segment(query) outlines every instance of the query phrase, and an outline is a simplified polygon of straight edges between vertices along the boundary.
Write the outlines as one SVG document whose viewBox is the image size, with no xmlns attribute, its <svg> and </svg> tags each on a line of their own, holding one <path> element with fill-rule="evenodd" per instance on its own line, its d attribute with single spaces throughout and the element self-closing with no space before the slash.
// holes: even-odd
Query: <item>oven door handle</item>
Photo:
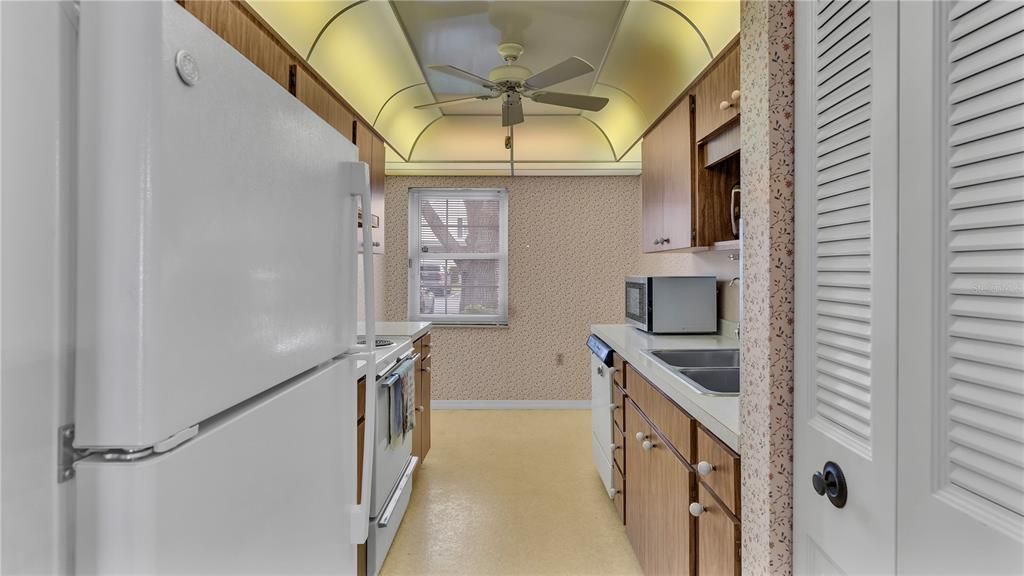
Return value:
<svg viewBox="0 0 1024 576">
<path fill-rule="evenodd" d="M 419 457 L 411 457 L 409 462 L 400 480 L 391 495 L 389 500 L 386 505 L 383 512 L 377 522 L 378 528 L 386 528 L 388 525 L 401 497 L 417 466 L 419 461 Z"/>
<path fill-rule="evenodd" d="M 399 361 L 393 368 L 389 370 L 386 376 L 379 380 L 381 386 L 389 388 L 399 381 L 401 376 L 400 373 L 404 365 L 410 362 L 414 362 L 422 356 L 418 353 Z"/>
</svg>

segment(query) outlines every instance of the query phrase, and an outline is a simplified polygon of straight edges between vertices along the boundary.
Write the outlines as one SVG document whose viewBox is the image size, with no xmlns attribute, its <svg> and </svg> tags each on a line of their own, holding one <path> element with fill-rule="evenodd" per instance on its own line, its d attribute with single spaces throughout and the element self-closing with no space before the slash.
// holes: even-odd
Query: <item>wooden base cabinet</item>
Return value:
<svg viewBox="0 0 1024 576">
<path fill-rule="evenodd" d="M 696 522 L 697 542 L 697 573 L 702 575 L 727 576 L 740 576 L 740 526 L 702 483 L 698 488 L 697 502 L 702 508 Z"/>
<path fill-rule="evenodd" d="M 624 404 L 624 473 L 619 481 L 623 482 L 624 512 L 627 536 L 645 574 L 649 576 L 673 575 L 738 576 L 740 569 L 740 524 L 736 515 L 739 508 L 738 485 L 739 457 L 720 441 L 701 427 L 684 411 L 674 404 L 631 366 L 626 365 L 624 373 L 626 389 Z M 721 496 L 713 491 L 713 486 L 722 491 Z M 691 457 L 699 463 L 691 464 Z"/>
<path fill-rule="evenodd" d="M 431 413 L 430 406 L 432 371 L 431 336 L 429 332 L 413 343 L 415 351 L 421 355 L 417 363 L 416 400 L 416 422 L 413 431 L 413 440 L 412 455 L 420 458 L 421 465 L 430 449 L 431 443 Z"/>
<path fill-rule="evenodd" d="M 689 497 L 694 480 L 689 467 L 672 450 L 667 442 L 651 427 L 634 403 L 628 401 L 627 422 L 626 525 L 627 535 L 645 573 L 649 575 L 688 574 L 693 573 L 693 520 L 688 511 Z"/>
</svg>

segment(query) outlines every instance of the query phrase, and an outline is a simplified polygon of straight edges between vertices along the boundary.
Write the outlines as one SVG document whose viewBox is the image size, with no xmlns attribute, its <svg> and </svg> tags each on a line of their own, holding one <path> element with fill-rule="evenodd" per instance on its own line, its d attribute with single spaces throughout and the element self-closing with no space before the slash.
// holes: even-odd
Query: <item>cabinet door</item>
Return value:
<svg viewBox="0 0 1024 576">
<path fill-rule="evenodd" d="M 699 487 L 698 501 L 704 508 L 697 521 L 697 536 L 698 540 L 697 567 L 698 574 L 706 576 L 739 576 L 740 572 L 739 552 L 740 548 L 740 526 L 724 511 L 702 483 Z"/>
<path fill-rule="evenodd" d="M 373 230 L 374 253 L 383 253 L 384 236 L 383 231 L 384 207 L 384 174 L 385 150 L 383 141 L 370 130 L 365 124 L 357 120 L 354 129 L 354 137 L 358 150 L 360 161 L 365 162 L 369 166 L 371 194 L 371 214 L 378 217 L 378 227 Z M 360 230 L 359 242 L 361 246 L 362 238 Z M 371 217 L 366 221 L 372 221 Z"/>
<path fill-rule="evenodd" d="M 732 100 L 732 92 L 740 89 L 740 50 L 738 44 L 733 44 L 695 88 L 696 106 L 696 140 L 701 141 L 739 115 L 739 102 Z M 727 104 L 727 108 L 722 108 L 723 101 Z"/>
<path fill-rule="evenodd" d="M 662 193 L 662 235 L 659 250 L 670 250 L 691 247 L 693 243 L 693 191 L 694 147 L 691 100 L 686 96 L 662 122 L 665 128 L 663 146 L 668 155 L 666 171 L 667 176 Z"/>
<path fill-rule="evenodd" d="M 647 523 L 645 533 L 648 561 L 644 568 L 646 574 L 659 575 L 683 575 L 693 573 L 693 518 L 689 513 L 690 496 L 694 481 L 693 476 L 689 469 L 657 434 L 651 434 L 652 447 L 648 449 L 641 448 L 645 462 L 648 506 L 646 517 Z"/>
<path fill-rule="evenodd" d="M 422 369 L 419 374 L 420 379 L 417 384 L 418 410 L 416 427 L 414 431 L 419 430 L 419 455 L 422 461 L 429 451 L 431 443 L 431 404 L 432 359 L 429 353 L 423 362 Z"/>
<path fill-rule="evenodd" d="M 354 115 L 321 84 L 318 80 L 302 67 L 295 65 L 293 69 L 294 80 L 292 85 L 293 93 L 297 98 L 349 140 L 353 140 L 353 125 Z"/>
<path fill-rule="evenodd" d="M 189 0 L 183 0 L 178 3 L 254 64 L 287 90 L 289 86 L 290 67 L 294 62 L 288 51 L 279 44 L 274 36 L 258 18 L 254 16 L 243 2 L 217 2 Z"/>
<path fill-rule="evenodd" d="M 625 474 L 625 519 L 627 536 L 640 563 L 646 574 L 653 574 L 648 568 L 645 524 L 649 519 L 647 479 L 648 474 L 643 465 L 649 460 L 644 457 L 640 442 L 637 438 L 638 433 L 641 438 L 650 435 L 650 429 L 632 401 L 627 401 L 625 417 L 626 435 L 624 442 Z"/>
<path fill-rule="evenodd" d="M 659 124 L 652 129 L 642 140 L 642 252 L 652 252 L 660 250 L 660 244 L 659 240 L 662 236 L 663 219 L 661 214 L 662 208 L 662 196 L 665 177 L 663 173 L 666 169 L 666 162 L 663 156 L 664 148 L 661 142 L 663 127 Z"/>
</svg>

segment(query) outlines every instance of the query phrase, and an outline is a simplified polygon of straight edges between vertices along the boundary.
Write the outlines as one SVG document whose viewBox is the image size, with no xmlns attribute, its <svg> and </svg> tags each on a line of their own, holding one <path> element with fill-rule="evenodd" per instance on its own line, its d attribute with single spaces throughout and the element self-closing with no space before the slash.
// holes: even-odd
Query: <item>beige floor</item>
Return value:
<svg viewBox="0 0 1024 576">
<path fill-rule="evenodd" d="M 591 461 L 590 411 L 434 411 L 433 418 L 432 449 L 416 477 L 412 501 L 382 571 L 383 576 L 452 574 L 467 575 L 636 575 L 642 574 L 620 522 Z"/>
</svg>

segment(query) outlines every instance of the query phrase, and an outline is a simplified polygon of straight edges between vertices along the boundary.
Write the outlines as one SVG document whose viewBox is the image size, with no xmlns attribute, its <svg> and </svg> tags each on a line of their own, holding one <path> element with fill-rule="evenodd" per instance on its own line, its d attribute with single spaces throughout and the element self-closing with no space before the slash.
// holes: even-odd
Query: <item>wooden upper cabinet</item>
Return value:
<svg viewBox="0 0 1024 576">
<path fill-rule="evenodd" d="M 385 147 L 383 140 L 368 128 L 362 121 L 356 120 L 354 124 L 353 136 L 359 152 L 359 160 L 368 164 L 369 168 L 370 184 L 372 200 L 371 213 L 377 217 L 377 227 L 373 229 L 374 253 L 384 253 L 384 223 Z M 359 242 L 362 237 L 360 230 Z"/>
<path fill-rule="evenodd" d="M 653 252 L 691 247 L 693 240 L 693 136 L 692 111 L 689 97 L 684 97 L 645 137 L 642 144 L 643 170 L 642 174 L 643 252 Z"/>
<path fill-rule="evenodd" d="M 290 66 L 295 62 L 290 52 L 278 43 L 274 35 L 265 24 L 252 14 L 242 2 L 234 1 L 180 0 L 179 4 L 272 78 L 286 90 L 289 89 Z"/>
<path fill-rule="evenodd" d="M 727 47 L 725 52 L 699 82 L 694 89 L 696 126 L 696 140 L 700 141 L 714 133 L 734 119 L 739 113 L 739 101 L 732 98 L 733 92 L 740 90 L 740 49 L 737 41 Z"/>
<path fill-rule="evenodd" d="M 308 107 L 349 140 L 353 140 L 353 127 L 354 115 L 323 86 L 320 80 L 301 67 L 293 64 L 292 71 L 293 77 L 292 86 L 293 94 Z"/>
</svg>

